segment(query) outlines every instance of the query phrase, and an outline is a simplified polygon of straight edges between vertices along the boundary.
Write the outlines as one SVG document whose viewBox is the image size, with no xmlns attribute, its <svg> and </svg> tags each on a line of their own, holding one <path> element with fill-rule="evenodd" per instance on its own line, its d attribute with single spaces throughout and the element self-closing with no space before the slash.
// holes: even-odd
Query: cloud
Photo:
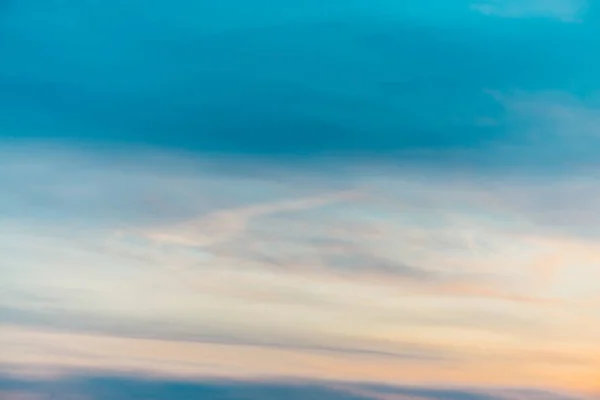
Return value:
<svg viewBox="0 0 600 400">
<path fill-rule="evenodd" d="M 8 387 L 15 394 L 27 395 L 46 400 L 52 395 L 59 395 L 63 398 L 93 400 L 108 397 L 117 400 L 128 400 L 149 395 L 158 400 L 189 400 L 198 398 L 207 399 L 231 400 L 242 398 L 249 400 L 273 400 L 283 398 L 310 398 L 316 400 L 473 400 L 522 400 L 526 399 L 567 400 L 582 399 L 575 395 L 529 390 L 505 390 L 493 389 L 428 387 L 420 386 L 411 387 L 395 386 L 366 386 L 350 382 L 344 383 L 301 381 L 185 381 L 151 380 L 132 377 L 84 376 L 69 379 L 46 381 L 3 379 L 0 385 L 4 388 Z"/>
<path fill-rule="evenodd" d="M 464 382 L 491 379 L 499 364 L 510 365 L 513 374 L 500 374 L 503 379 L 541 381 L 549 376 L 585 376 L 594 361 L 592 353 L 600 326 L 590 307 L 582 307 L 597 290 L 597 239 L 585 232 L 592 222 L 576 218 L 566 230 L 555 212 L 580 209 L 582 196 L 560 194 L 572 184 L 573 176 L 515 175 L 476 171 L 390 167 L 387 163 L 356 163 L 352 168 L 312 165 L 270 169 L 273 164 L 217 158 L 193 160 L 183 156 L 145 151 L 138 155 L 104 150 L 93 153 L 76 147 L 51 147 L 24 143 L 7 147 L 1 158 L 0 182 L 10 195 L 2 197 L 0 252 L 2 323 L 5 328 L 29 330 L 18 346 L 7 342 L 5 359 L 28 365 L 47 365 L 50 370 L 88 365 L 109 370 L 128 368 L 159 374 L 177 373 L 197 375 L 217 371 L 248 371 L 248 362 L 232 356 L 218 361 L 218 354 L 240 352 L 253 359 L 264 359 L 263 373 L 271 373 L 290 359 L 289 374 L 307 377 L 328 370 L 330 375 L 375 376 L 389 370 L 383 380 L 407 376 L 447 376 L 445 370 L 460 369 Z M 151 241 L 147 233 L 165 232 L 179 240 Z M 151 361 L 143 356 L 150 342 L 162 354 Z M 187 354 L 209 358 L 209 366 L 195 366 Z M 597 185 L 590 175 L 577 175 L 592 191 Z M 76 355 L 65 350 L 76 342 L 83 346 Z M 211 237 L 206 222 L 213 221 L 217 237 Z M 560 199 L 560 208 L 540 199 Z M 575 375 L 570 360 L 581 359 Z M 132 348 L 132 355 L 123 358 L 123 348 Z"/>
<path fill-rule="evenodd" d="M 231 210 L 222 210 L 202 217 L 198 220 L 191 220 L 173 227 L 167 227 L 155 232 L 150 232 L 143 234 L 154 241 L 161 243 L 173 243 L 199 247 L 212 246 L 221 242 L 227 241 L 244 232 L 249 222 L 255 218 L 275 213 L 290 212 L 322 207 L 327 205 L 356 199 L 361 194 L 357 191 L 326 194 L 316 197 L 290 200 L 273 203 L 253 205 Z"/>
<path fill-rule="evenodd" d="M 249 347 L 306 353 L 347 356 L 359 358 L 393 358 L 417 363 L 440 362 L 453 358 L 442 350 L 408 343 L 396 346 L 394 350 L 386 350 L 384 342 L 357 340 L 347 340 L 343 343 L 325 338 L 314 339 L 297 337 L 278 337 L 267 332 L 225 332 L 218 327 L 163 327 L 152 321 L 132 321 L 124 318 L 95 316 L 88 314 L 39 308 L 34 310 L 23 308 L 0 307 L 0 326 L 11 327 L 23 327 L 75 334 L 104 336 L 117 338 L 146 339 L 167 342 L 183 342 L 224 346 Z M 68 349 L 59 349 L 59 354 L 69 355 Z M 3 345 L 10 346 L 15 344 L 4 341 Z"/>
<path fill-rule="evenodd" d="M 546 138 L 554 136 L 576 140 L 580 138 L 590 138 L 598 137 L 600 124 L 600 102 L 593 96 L 584 99 L 566 92 L 529 92 L 517 91 L 507 93 L 491 92 L 490 94 L 500 102 L 508 112 L 508 121 L 514 129 L 520 124 L 522 129 L 536 130 L 529 133 L 539 137 L 543 136 Z"/>
<path fill-rule="evenodd" d="M 578 22 L 587 6 L 586 0 L 488 0 L 472 4 L 472 8 L 484 14 L 512 18 L 519 18 L 542 17 L 554 18 L 566 22 Z"/>
</svg>

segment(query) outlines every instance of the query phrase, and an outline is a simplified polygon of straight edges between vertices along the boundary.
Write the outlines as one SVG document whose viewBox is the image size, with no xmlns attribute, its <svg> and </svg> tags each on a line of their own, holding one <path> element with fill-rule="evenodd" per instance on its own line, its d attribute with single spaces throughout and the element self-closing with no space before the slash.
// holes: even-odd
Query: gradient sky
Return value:
<svg viewBox="0 0 600 400">
<path fill-rule="evenodd" d="M 600 17 L 594 0 L 127 0 L 0 0 L 0 398 L 50 399 L 51 394 L 82 399 L 139 399 L 140 393 L 170 400 L 197 398 L 267 400 L 289 397 L 344 400 L 518 400 L 565 399 L 560 393 L 588 393 L 600 390 Z M 205 383 L 214 379 L 244 380 L 246 385 Z M 543 394 L 506 388 L 546 389 Z M 396 386 L 363 386 L 365 382 Z"/>
</svg>

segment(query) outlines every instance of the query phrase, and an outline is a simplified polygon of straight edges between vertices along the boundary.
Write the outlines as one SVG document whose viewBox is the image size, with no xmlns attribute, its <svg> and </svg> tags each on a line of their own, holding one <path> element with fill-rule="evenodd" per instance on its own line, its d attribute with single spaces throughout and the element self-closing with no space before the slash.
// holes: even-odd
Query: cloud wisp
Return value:
<svg viewBox="0 0 600 400">
<path fill-rule="evenodd" d="M 484 14 L 512 18 L 529 18 L 536 17 L 553 18 L 565 22 L 576 22 L 580 21 L 587 6 L 587 0 L 487 0 L 477 2 L 472 5 L 472 8 Z"/>
</svg>

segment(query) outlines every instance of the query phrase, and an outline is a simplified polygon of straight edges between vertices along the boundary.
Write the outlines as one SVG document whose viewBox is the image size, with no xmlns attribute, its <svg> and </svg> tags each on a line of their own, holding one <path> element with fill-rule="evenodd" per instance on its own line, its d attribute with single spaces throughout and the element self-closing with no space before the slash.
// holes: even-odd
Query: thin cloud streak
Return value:
<svg viewBox="0 0 600 400">
<path fill-rule="evenodd" d="M 472 9 L 487 15 L 491 15 L 512 18 L 523 18 L 540 17 L 553 18 L 565 22 L 578 22 L 580 21 L 587 6 L 587 0 L 486 0 L 472 4 Z"/>
<path fill-rule="evenodd" d="M 237 209 L 217 211 L 206 216 L 155 232 L 150 232 L 143 234 L 156 242 L 181 244 L 185 245 L 206 247 L 230 240 L 244 231 L 247 226 L 252 219 L 276 213 L 307 210 L 341 202 L 355 200 L 361 196 L 359 191 L 326 194 L 316 197 L 283 201 L 275 203 L 252 205 Z"/>
</svg>

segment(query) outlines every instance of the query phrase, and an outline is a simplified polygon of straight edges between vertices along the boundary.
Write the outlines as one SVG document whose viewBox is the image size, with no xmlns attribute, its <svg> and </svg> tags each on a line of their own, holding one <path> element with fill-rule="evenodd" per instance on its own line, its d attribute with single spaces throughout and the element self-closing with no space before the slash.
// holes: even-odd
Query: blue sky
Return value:
<svg viewBox="0 0 600 400">
<path fill-rule="evenodd" d="M 531 158 L 546 164 L 592 161 L 595 154 L 587 149 L 598 139 L 582 131 L 566 140 L 555 132 L 531 133 L 557 106 L 586 117 L 572 121 L 567 115 L 552 115 L 573 130 L 589 131 L 597 116 L 598 55 L 593 54 L 600 41 L 593 13 L 574 0 L 469 3 L 461 1 L 391 2 L 247 2 L 229 1 L 217 5 L 179 1 L 168 3 L 148 1 L 139 4 L 115 2 L 43 2 L 42 6 L 33 0 L 5 7 L 3 52 L 10 55 L 1 70 L 6 125 L 25 118 L 33 126 L 18 128 L 20 137 L 96 140 L 113 145 L 150 145 L 195 151 L 290 158 L 358 153 L 368 156 L 411 157 L 413 153 L 428 153 L 427 162 L 452 159 L 458 151 L 462 162 L 506 164 L 531 162 Z"/>
<path fill-rule="evenodd" d="M 64 389 L 63 380 L 116 376 L 134 386 L 147 384 L 130 377 L 197 381 L 199 391 L 208 379 L 249 380 L 272 386 L 253 400 L 269 400 L 274 379 L 284 379 L 301 392 L 313 380 L 380 383 L 399 386 L 393 395 L 344 387 L 342 399 L 463 399 L 482 389 L 485 399 L 535 399 L 533 394 L 494 391 L 512 387 L 576 393 L 597 390 L 600 328 L 600 209 L 599 205 L 600 97 L 600 16 L 597 5 L 585 0 L 255 1 L 22 0 L 0 2 L 0 371 L 9 383 L 1 395 L 48 397 L 40 386 L 23 387 L 14 382 L 33 378 Z M 400 388 L 416 384 L 425 387 L 467 387 L 461 393 L 406 393 Z M 96 400 L 101 395 L 83 384 L 83 393 L 63 392 Z"/>
</svg>

